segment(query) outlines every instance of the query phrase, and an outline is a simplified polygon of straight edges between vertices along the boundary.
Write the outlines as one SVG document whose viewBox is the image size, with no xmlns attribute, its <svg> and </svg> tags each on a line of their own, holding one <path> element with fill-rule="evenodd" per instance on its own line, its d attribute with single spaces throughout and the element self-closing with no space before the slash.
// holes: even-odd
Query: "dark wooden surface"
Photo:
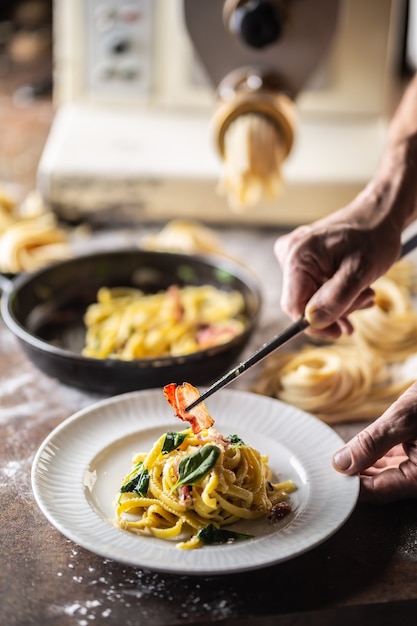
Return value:
<svg viewBox="0 0 417 626">
<path fill-rule="evenodd" d="M 67 539 L 47 521 L 35 503 L 31 488 L 30 474 L 33 458 L 40 444 L 53 428 L 74 412 L 100 398 L 67 387 L 41 373 L 29 362 L 15 339 L 0 320 L 0 620 L 2 626 L 75 625 L 102 624 L 110 626 L 141 624 L 152 626 L 216 622 L 250 624 L 277 624 L 279 615 L 288 624 L 301 624 L 304 615 L 309 624 L 385 623 L 382 616 L 396 614 L 402 618 L 396 623 L 404 623 L 405 616 L 414 615 L 417 596 L 417 507 L 414 501 L 382 507 L 358 506 L 347 523 L 323 544 L 291 561 L 267 569 L 221 577 L 194 577 L 157 574 L 104 559 L 81 548 Z M 0 179 L 13 182 L 28 190 L 34 186 L 36 167 L 54 113 L 49 99 L 18 105 L 4 92 L 0 98 Z M 362 424 L 340 425 L 336 430 L 347 440 Z M 374 618 L 369 617 L 369 607 L 375 607 Z M 269 240 L 261 247 L 264 252 L 270 244 Z"/>
<path fill-rule="evenodd" d="M 157 574 L 104 559 L 83 549 L 67 539 L 46 520 L 34 501 L 30 480 L 31 463 L 38 447 L 51 430 L 77 409 L 92 403 L 99 398 L 66 387 L 40 373 L 27 360 L 16 340 L 1 323 L 0 328 L 0 533 L 1 548 L 0 587 L 1 624 L 25 626 L 44 624 L 77 625 L 98 624 L 145 624 L 152 626 L 228 621 L 233 619 L 308 612 L 322 613 L 331 609 L 379 603 L 388 603 L 417 599 L 417 508 L 414 501 L 382 507 L 358 506 L 346 524 L 322 545 L 297 558 L 273 567 L 230 576 L 196 577 Z"/>
</svg>

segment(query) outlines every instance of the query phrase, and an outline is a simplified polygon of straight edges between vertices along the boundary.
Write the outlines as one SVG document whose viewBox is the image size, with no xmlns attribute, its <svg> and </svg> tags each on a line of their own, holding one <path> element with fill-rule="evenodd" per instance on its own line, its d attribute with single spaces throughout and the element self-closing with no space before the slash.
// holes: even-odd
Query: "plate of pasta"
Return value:
<svg viewBox="0 0 417 626">
<path fill-rule="evenodd" d="M 330 427 L 311 415 L 278 400 L 243 391 L 223 390 L 212 396 L 207 404 L 216 424 L 181 424 L 169 405 L 169 385 L 163 390 L 147 390 L 127 393 L 97 403 L 74 414 L 52 431 L 39 448 L 32 466 L 32 486 L 36 501 L 46 518 L 66 537 L 92 552 L 117 561 L 155 571 L 197 575 L 210 575 L 251 570 L 288 560 L 317 546 L 337 531 L 346 521 L 355 507 L 359 490 L 359 479 L 337 473 L 332 466 L 332 455 L 343 443 L 338 434 Z"/>
</svg>

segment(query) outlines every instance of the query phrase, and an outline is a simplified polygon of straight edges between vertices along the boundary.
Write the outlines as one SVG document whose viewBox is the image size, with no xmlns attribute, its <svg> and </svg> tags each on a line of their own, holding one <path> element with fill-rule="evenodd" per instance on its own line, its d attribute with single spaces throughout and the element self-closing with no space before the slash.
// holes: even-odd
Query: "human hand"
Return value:
<svg viewBox="0 0 417 626">
<path fill-rule="evenodd" d="M 370 286 L 397 259 L 401 245 L 400 232 L 396 229 L 383 224 L 370 228 L 368 224 L 357 218 L 358 208 L 365 199 L 358 197 L 352 205 L 328 217 L 307 226 L 300 227 L 287 235 L 280 237 L 276 242 L 274 250 L 283 272 L 283 281 L 281 297 L 281 308 L 294 320 L 304 314 L 310 324 L 309 334 L 333 339 L 337 339 L 343 333 L 349 334 L 354 330 L 348 318 L 349 314 L 355 310 L 372 306 L 374 293 Z"/>
<path fill-rule="evenodd" d="M 388 408 L 383 415 L 359 433 L 334 455 L 333 461 L 336 470 L 352 475 L 359 473 L 361 482 L 360 500 L 365 502 L 384 503 L 417 497 L 417 383 L 414 383 L 401 395 L 399 399 Z"/>
</svg>

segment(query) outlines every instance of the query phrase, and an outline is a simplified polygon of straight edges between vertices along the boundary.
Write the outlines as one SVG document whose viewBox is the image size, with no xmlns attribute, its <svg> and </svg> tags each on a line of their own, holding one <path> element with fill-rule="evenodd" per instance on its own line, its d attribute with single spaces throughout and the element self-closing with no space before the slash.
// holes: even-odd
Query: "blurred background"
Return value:
<svg viewBox="0 0 417 626">
<path fill-rule="evenodd" d="M 372 175 L 380 156 L 389 119 L 407 80 L 416 68 L 416 13 L 414 0 L 343 0 L 339 2 L 271 2 L 283 12 L 283 33 L 277 45 L 251 47 L 241 37 L 243 18 L 225 26 L 224 11 L 229 1 L 134 0 L 118 2 L 110 0 L 2 0 L 0 12 L 0 182 L 21 196 L 37 186 L 44 201 L 62 218 L 73 220 L 118 218 L 141 223 L 183 217 L 218 223 L 288 226 L 315 219 L 348 201 Z M 217 190 L 223 164 L 213 127 L 213 115 L 220 102 L 219 85 L 237 69 L 256 63 L 276 71 L 283 81 L 283 90 L 295 101 L 293 146 L 283 166 L 283 187 L 273 201 L 237 210 Z M 317 7 L 307 20 L 308 5 Z M 252 4 L 233 3 L 240 10 Z"/>
<path fill-rule="evenodd" d="M 53 118 L 53 107 L 52 103 L 53 87 L 52 69 L 53 65 L 53 45 L 52 0 L 26 1 L 2 0 L 0 8 L 0 183 L 18 187 L 19 195 L 29 191 L 36 185 L 36 170 Z"/>
</svg>

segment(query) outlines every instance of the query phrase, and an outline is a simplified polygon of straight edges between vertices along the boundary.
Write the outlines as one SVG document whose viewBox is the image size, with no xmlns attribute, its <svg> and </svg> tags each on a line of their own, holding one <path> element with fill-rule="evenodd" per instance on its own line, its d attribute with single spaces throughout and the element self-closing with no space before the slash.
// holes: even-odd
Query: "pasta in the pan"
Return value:
<svg viewBox="0 0 417 626">
<path fill-rule="evenodd" d="M 132 288 L 103 288 L 99 290 L 96 302 L 89 306 L 85 314 L 86 336 L 83 356 L 99 358 L 114 358 L 126 360 L 164 356 L 175 356 L 184 355 L 229 341 L 244 331 L 246 325 L 243 295 L 237 291 L 224 291 L 210 285 L 180 287 L 173 285 L 167 290 L 154 294 L 145 294 L 141 290 Z"/>
</svg>

